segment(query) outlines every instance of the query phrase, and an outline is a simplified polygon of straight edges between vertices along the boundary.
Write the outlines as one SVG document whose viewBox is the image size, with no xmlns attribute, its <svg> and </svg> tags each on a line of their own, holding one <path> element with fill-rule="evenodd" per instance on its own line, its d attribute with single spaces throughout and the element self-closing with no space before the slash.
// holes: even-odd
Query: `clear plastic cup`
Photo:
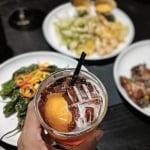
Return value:
<svg viewBox="0 0 150 150">
<path fill-rule="evenodd" d="M 48 133 L 61 147 L 68 148 L 78 145 L 88 138 L 96 129 L 104 117 L 106 113 L 108 105 L 108 98 L 106 90 L 104 86 L 100 80 L 93 74 L 87 71 L 81 70 L 75 83 L 72 87 L 70 84 L 71 78 L 74 72 L 74 69 L 65 69 L 56 72 L 52 74 L 41 83 L 36 93 L 34 100 L 35 109 L 37 117 L 43 127 Z M 71 122 L 67 123 L 71 116 Z M 67 105 L 67 111 L 65 110 Z M 63 103 L 64 105 L 59 105 Z"/>
</svg>

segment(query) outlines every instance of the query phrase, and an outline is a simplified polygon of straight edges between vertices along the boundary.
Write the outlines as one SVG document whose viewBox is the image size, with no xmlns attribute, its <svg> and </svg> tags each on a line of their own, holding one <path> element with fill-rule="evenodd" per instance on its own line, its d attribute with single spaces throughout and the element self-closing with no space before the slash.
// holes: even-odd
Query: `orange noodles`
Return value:
<svg viewBox="0 0 150 150">
<path fill-rule="evenodd" d="M 44 80 L 50 73 L 45 69 L 42 68 L 44 67 L 39 67 L 39 68 L 27 74 L 21 74 L 17 76 L 16 76 L 15 80 L 16 84 L 19 88 L 19 90 L 20 94 L 24 96 L 25 97 L 30 99 L 34 97 L 35 93 L 36 90 L 40 82 Z"/>
<path fill-rule="evenodd" d="M 35 94 L 35 89 L 33 85 L 29 84 L 26 84 L 22 86 L 19 91 L 20 93 L 21 94 L 25 97 L 29 98 L 33 98 Z"/>
</svg>

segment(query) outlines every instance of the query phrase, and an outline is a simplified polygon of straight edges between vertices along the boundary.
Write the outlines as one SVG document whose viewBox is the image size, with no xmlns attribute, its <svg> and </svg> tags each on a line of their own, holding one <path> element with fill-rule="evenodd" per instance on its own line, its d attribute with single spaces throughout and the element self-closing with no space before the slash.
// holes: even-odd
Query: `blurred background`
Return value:
<svg viewBox="0 0 150 150">
<path fill-rule="evenodd" d="M 69 2 L 66 0 L 54 0 L 56 1 L 48 0 L 19 0 L 0 0 L 0 12 L 2 23 L 4 30 L 4 31 L 8 45 L 13 49 L 13 53 L 14 55 L 22 53 L 22 52 L 43 50 L 48 49 L 52 49 L 45 41 L 44 37 L 43 36 L 41 28 L 38 28 L 34 30 L 25 32 L 18 31 L 11 27 L 9 23 L 9 18 L 14 10 L 18 7 L 36 8 L 37 9 L 42 11 L 45 15 L 54 8 L 59 5 L 63 4 L 65 2 Z M 150 12 L 149 14 L 150 8 L 150 4 L 148 0 L 116 0 L 119 8 L 123 10 L 129 15 L 133 22 L 135 27 L 135 38 L 133 42 L 145 39 L 148 39 L 150 34 L 150 30 L 149 25 L 150 27 L 150 20 L 148 19 L 150 16 Z M 37 42 L 39 40 L 42 42 Z"/>
</svg>

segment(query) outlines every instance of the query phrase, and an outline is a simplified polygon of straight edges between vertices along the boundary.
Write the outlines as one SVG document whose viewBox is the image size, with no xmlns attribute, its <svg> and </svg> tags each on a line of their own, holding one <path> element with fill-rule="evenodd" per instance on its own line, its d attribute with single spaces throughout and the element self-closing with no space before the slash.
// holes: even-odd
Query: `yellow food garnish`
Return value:
<svg viewBox="0 0 150 150">
<path fill-rule="evenodd" d="M 100 12 L 108 12 L 112 10 L 112 6 L 111 6 L 107 4 L 100 4 L 96 6 L 96 10 Z"/>
<path fill-rule="evenodd" d="M 79 45 L 76 51 L 76 52 L 79 56 L 82 52 L 83 51 L 88 55 L 90 55 L 94 53 L 95 47 L 95 41 L 93 39 L 90 39 L 86 40 L 86 42 L 82 44 Z"/>
<path fill-rule="evenodd" d="M 66 132 L 68 131 L 68 127 L 72 120 L 72 113 L 69 111 L 67 102 L 66 101 L 62 95 L 62 93 L 55 93 L 47 95 L 47 102 L 46 102 L 44 111 L 45 113 L 45 117 L 49 125 L 55 129 L 59 131 Z"/>
<path fill-rule="evenodd" d="M 35 89 L 33 85 L 29 84 L 26 84 L 22 86 L 19 90 L 20 94 L 21 94 L 25 97 L 29 98 L 33 98 L 35 94 L 36 89 Z"/>
<path fill-rule="evenodd" d="M 112 9 L 116 7 L 116 2 L 113 0 L 96 0 L 95 4 L 96 10 L 97 11 L 103 13 L 112 11 Z"/>
<path fill-rule="evenodd" d="M 21 94 L 25 97 L 30 98 L 30 99 L 34 97 L 35 93 L 35 91 L 38 87 L 40 82 L 44 80 L 50 73 L 49 72 L 40 70 L 40 69 L 41 68 L 37 69 L 27 74 L 21 74 L 17 76 L 16 75 L 15 82 L 16 84 L 19 89 L 20 94 Z"/>
<path fill-rule="evenodd" d="M 41 63 L 40 62 L 39 67 L 45 67 L 49 66 L 49 62 L 47 61 Z"/>
</svg>

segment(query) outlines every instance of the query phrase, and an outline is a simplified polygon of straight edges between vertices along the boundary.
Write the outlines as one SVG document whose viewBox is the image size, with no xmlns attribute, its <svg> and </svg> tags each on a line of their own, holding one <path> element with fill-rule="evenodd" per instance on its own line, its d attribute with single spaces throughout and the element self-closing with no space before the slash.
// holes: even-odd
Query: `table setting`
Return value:
<svg viewBox="0 0 150 150">
<path fill-rule="evenodd" d="M 108 106 L 106 114 L 97 127 L 105 132 L 103 136 L 98 142 L 96 149 L 99 150 L 149 150 L 150 146 L 149 142 L 150 136 L 150 64 L 150 22 L 148 18 L 150 17 L 150 2 L 138 0 L 115 0 L 113 4 L 108 2 L 112 0 L 102 0 L 98 3 L 100 0 L 92 1 L 88 4 L 84 4 L 80 1 L 76 3 L 72 1 L 62 0 L 38 0 L 25 0 L 21 0 L 21 7 L 26 8 L 32 8 L 38 10 L 43 13 L 39 26 L 29 28 L 27 24 L 20 24 L 26 26 L 17 28 L 10 24 L 9 18 L 18 7 L 15 0 L 7 0 L 7 2 L 0 3 L 0 24 L 3 29 L 0 29 L 0 46 L 1 50 L 0 61 L 0 72 L 1 76 L 0 83 L 0 137 L 2 137 L 0 141 L 0 150 L 17 150 L 17 141 L 22 129 L 17 132 L 8 133 L 16 128 L 19 122 L 18 120 L 24 119 L 28 104 L 23 103 L 18 105 L 19 99 L 19 95 L 15 100 L 12 94 L 13 86 L 18 89 L 24 86 L 17 84 L 17 78 L 22 75 L 20 70 L 34 69 L 28 73 L 31 74 L 35 69 L 31 67 L 52 67 L 54 73 L 57 69 L 74 68 L 77 66 L 82 50 L 87 54 L 81 69 L 85 71 L 90 72 L 98 78 L 103 84 L 106 89 L 108 96 Z M 33 99 L 30 96 L 22 95 L 26 98 Z M 24 111 L 19 109 L 25 105 Z M 13 108 L 8 107 L 11 103 Z M 31 20 L 32 16 L 28 15 Z M 22 114 L 18 116 L 21 111 Z"/>
</svg>

